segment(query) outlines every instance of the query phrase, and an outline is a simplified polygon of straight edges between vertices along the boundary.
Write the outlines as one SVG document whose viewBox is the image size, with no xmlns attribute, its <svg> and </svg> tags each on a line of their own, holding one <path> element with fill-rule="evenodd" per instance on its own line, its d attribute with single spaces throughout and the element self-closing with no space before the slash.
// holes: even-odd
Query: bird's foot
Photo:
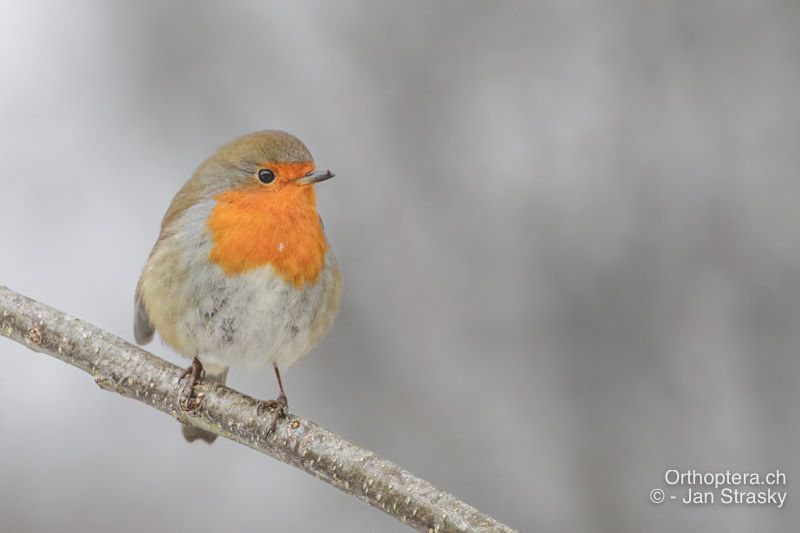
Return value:
<svg viewBox="0 0 800 533">
<path fill-rule="evenodd" d="M 191 365 L 184 371 L 178 381 L 179 385 L 188 375 L 189 378 L 187 386 L 182 389 L 179 398 L 179 402 L 180 406 L 183 411 L 194 411 L 201 405 L 202 401 L 201 396 L 196 394 L 195 387 L 200 380 L 202 380 L 205 374 L 202 364 L 196 356 Z"/>
<path fill-rule="evenodd" d="M 275 400 L 263 400 L 259 402 L 257 409 L 257 414 L 262 417 L 266 413 L 273 413 L 273 419 L 269 429 L 266 435 L 274 432 L 276 428 L 277 422 L 281 417 L 286 417 L 288 413 L 288 402 L 286 396 L 282 391 Z"/>
</svg>

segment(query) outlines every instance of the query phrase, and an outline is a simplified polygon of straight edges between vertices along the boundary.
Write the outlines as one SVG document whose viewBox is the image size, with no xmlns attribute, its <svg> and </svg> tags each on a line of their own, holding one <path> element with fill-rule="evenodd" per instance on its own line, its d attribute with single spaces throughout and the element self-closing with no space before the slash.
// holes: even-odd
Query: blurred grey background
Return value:
<svg viewBox="0 0 800 533">
<path fill-rule="evenodd" d="M 0 246 L 0 283 L 132 339 L 132 292 L 170 198 L 205 156 L 234 136 L 257 129 L 281 128 L 305 140 L 320 166 L 336 170 L 338 178 L 318 187 L 320 210 L 345 274 L 344 306 L 332 334 L 285 377 L 293 409 L 385 456 L 503 521 L 526 531 L 788 531 L 798 523 L 799 434 L 800 318 L 800 4 L 791 1 L 645 2 L 166 2 L 28 2 L 0 3 Z M 176 421 L 134 402 L 103 392 L 78 370 L 0 339 L 0 531 L 404 531 L 393 519 L 281 463 L 224 440 L 211 446 L 185 444 Z M 647 498 L 667 468 L 787 472 L 790 486 L 787 507 L 652 505 Z M 266 399 L 276 394 L 272 374 L 232 371 L 233 387 Z M 157 343 L 150 348 L 175 362 L 185 362 Z"/>
</svg>

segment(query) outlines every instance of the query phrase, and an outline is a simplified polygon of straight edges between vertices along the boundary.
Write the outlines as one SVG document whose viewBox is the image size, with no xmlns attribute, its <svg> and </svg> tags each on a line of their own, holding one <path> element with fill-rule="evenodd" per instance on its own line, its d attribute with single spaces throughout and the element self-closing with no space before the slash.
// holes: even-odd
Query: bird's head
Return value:
<svg viewBox="0 0 800 533">
<path fill-rule="evenodd" d="M 187 205 L 208 201 L 212 203 L 206 224 L 212 238 L 213 246 L 209 259 L 230 274 L 245 272 L 268 263 L 285 278 L 297 286 L 316 280 L 323 266 L 327 244 L 316 207 L 314 184 L 334 177 L 331 171 L 317 171 L 312 157 L 305 145 L 294 136 L 281 131 L 270 130 L 252 133 L 238 138 L 223 146 L 200 166 L 173 203 Z"/>
<path fill-rule="evenodd" d="M 232 191 L 270 197 L 271 201 L 284 202 L 314 202 L 313 184 L 332 178 L 334 174 L 330 170 L 317 171 L 313 158 L 305 145 L 296 137 L 283 131 L 267 130 L 248 134 L 229 142 L 203 163 L 194 177 L 203 182 L 206 190 L 214 194 Z"/>
</svg>

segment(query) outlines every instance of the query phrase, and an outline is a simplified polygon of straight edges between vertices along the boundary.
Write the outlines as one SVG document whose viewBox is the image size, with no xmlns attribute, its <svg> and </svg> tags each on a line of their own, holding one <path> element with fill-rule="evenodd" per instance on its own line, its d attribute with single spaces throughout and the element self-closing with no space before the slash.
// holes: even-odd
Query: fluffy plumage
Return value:
<svg viewBox="0 0 800 533">
<path fill-rule="evenodd" d="M 285 132 L 265 131 L 243 136 L 222 147 L 202 164 L 175 196 L 162 221 L 161 233 L 151 252 L 137 286 L 134 325 L 135 340 L 141 344 L 149 342 L 156 330 L 164 342 L 186 358 L 198 357 L 212 378 L 223 383 L 228 366 L 262 367 L 274 363 L 283 371 L 311 350 L 331 326 L 340 302 L 341 279 L 335 258 L 328 245 L 317 210 L 313 185 L 296 181 L 314 169 L 314 161 L 303 143 Z M 257 172 L 265 167 L 275 172 L 274 183 L 260 183 Z"/>
</svg>

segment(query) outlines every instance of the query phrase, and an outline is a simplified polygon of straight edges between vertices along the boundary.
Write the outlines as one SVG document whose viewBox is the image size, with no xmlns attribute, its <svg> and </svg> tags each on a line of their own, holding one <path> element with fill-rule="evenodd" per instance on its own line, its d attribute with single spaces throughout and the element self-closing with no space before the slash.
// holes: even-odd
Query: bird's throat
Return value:
<svg viewBox="0 0 800 533">
<path fill-rule="evenodd" d="M 310 186 L 301 190 L 288 190 L 284 193 L 265 192 L 248 190 L 234 190 L 223 193 L 215 197 L 216 203 L 208 220 L 208 227 L 213 243 L 209 258 L 211 262 L 221 267 L 227 275 L 236 275 L 268 265 L 283 279 L 297 288 L 316 282 L 323 269 L 328 246 L 319 216 L 316 210 L 314 192 Z"/>
</svg>

